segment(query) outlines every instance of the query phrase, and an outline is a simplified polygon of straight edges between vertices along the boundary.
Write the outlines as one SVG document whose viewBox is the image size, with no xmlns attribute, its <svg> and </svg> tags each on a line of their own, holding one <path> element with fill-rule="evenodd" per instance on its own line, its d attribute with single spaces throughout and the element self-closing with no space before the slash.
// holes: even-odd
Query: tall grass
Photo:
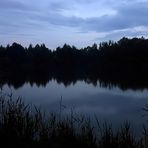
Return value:
<svg viewBox="0 0 148 148">
<path fill-rule="evenodd" d="M 64 147 L 73 148 L 77 147 L 94 148 L 147 148 L 148 132 L 146 128 L 143 128 L 143 136 L 139 137 L 138 138 L 134 136 L 134 132 L 131 127 L 130 123 L 126 122 L 115 132 L 110 124 L 106 122 L 101 125 L 97 118 L 95 119 L 98 126 L 93 126 L 91 120 L 84 116 L 74 115 L 72 111 L 70 116 L 60 117 L 56 114 L 52 113 L 47 115 L 38 108 L 31 105 L 27 105 L 23 102 L 21 98 L 15 99 L 10 94 L 9 96 L 5 95 L 1 95 L 0 98 L 0 146 L 31 147 L 41 147 L 66 148 Z"/>
</svg>

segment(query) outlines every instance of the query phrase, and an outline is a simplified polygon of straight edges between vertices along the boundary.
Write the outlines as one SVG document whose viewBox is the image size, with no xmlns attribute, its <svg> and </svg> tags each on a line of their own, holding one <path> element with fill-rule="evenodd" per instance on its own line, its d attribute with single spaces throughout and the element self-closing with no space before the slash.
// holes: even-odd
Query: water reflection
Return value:
<svg viewBox="0 0 148 148">
<path fill-rule="evenodd" d="M 89 84 L 84 81 L 79 81 L 70 84 L 66 86 L 62 83 L 60 83 L 55 80 L 51 80 L 43 87 L 42 85 L 38 85 L 35 83 L 30 84 L 30 82 L 26 82 L 23 86 L 16 89 L 7 84 L 3 86 L 3 90 L 8 92 L 12 91 L 15 96 L 22 96 L 25 102 L 34 104 L 42 108 L 47 111 L 53 111 L 59 113 L 59 104 L 61 97 L 63 98 L 62 103 L 65 107 L 62 112 L 65 113 L 69 113 L 72 107 L 78 113 L 88 115 L 92 117 L 97 116 L 100 120 L 104 120 L 111 121 L 115 127 L 116 126 L 120 125 L 123 121 L 128 120 L 133 123 L 134 126 L 138 129 L 147 120 L 143 116 L 142 108 L 148 103 L 148 89 L 134 91 L 130 89 L 124 91 L 117 87 L 110 89 L 104 87 L 100 87 L 100 85 L 94 85 L 91 83 Z"/>
<path fill-rule="evenodd" d="M 49 73 L 31 74 L 26 75 L 26 74 L 23 75 L 22 73 L 21 75 L 14 73 L 16 74 L 14 74 L 3 76 L 0 77 L 0 86 L 3 87 L 3 85 L 7 84 L 9 87 L 13 87 L 14 89 L 18 89 L 29 83 L 30 86 L 34 86 L 35 85 L 38 87 L 46 87 L 50 81 L 54 80 L 55 81 L 59 84 L 63 84 L 65 87 L 69 87 L 71 85 L 75 85 L 78 81 L 82 81 L 86 83 L 87 84 L 91 84 L 96 87 L 97 86 L 112 89 L 115 87 L 117 87 L 125 91 L 126 90 L 131 89 L 136 91 L 137 90 L 141 90 L 141 91 L 147 88 L 148 88 L 148 84 L 147 81 L 140 79 L 133 80 L 129 79 L 110 79 L 106 77 L 98 76 L 92 76 L 85 74 L 75 75 L 57 74 L 59 75 Z"/>
</svg>

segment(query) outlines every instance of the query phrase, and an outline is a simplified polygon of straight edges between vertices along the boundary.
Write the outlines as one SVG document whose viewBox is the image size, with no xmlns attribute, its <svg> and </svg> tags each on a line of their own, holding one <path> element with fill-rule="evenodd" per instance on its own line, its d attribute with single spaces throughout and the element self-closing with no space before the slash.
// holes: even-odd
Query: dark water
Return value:
<svg viewBox="0 0 148 148">
<path fill-rule="evenodd" d="M 134 127 L 138 130 L 142 127 L 142 125 L 146 123 L 146 119 L 147 117 L 142 109 L 148 102 L 148 90 L 146 89 L 140 90 L 136 90 L 128 89 L 124 91 L 117 87 L 106 88 L 99 85 L 99 80 L 96 86 L 92 84 L 85 83 L 84 81 L 78 81 L 74 84 L 69 84 L 71 85 L 66 86 L 62 83 L 58 84 L 56 80 L 51 80 L 44 86 L 38 86 L 35 84 L 31 85 L 30 83 L 26 83 L 22 86 L 16 89 L 12 86 L 5 84 L 2 89 L 9 93 L 12 92 L 14 96 L 22 96 L 26 103 L 31 103 L 41 107 L 45 110 L 59 112 L 60 104 L 62 97 L 62 105 L 64 106 L 62 109 L 62 113 L 69 113 L 73 109 L 75 113 L 88 115 L 91 117 L 97 116 L 99 120 L 104 121 L 104 120 L 111 121 L 114 126 L 118 126 L 122 123 L 127 120 L 131 122 Z"/>
</svg>

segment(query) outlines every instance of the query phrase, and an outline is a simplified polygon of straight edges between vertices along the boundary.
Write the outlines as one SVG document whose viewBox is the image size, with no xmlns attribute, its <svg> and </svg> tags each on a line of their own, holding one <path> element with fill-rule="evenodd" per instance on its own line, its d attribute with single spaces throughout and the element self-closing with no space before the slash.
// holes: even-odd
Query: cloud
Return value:
<svg viewBox="0 0 148 148">
<path fill-rule="evenodd" d="M 33 9 L 24 3 L 25 2 L 14 0 L 1 0 L 0 3 L 0 9 L 6 10 L 10 9 L 15 10 L 22 10 L 20 11 L 25 10 L 26 10 L 26 11 L 31 9 Z"/>
<path fill-rule="evenodd" d="M 43 14 L 31 16 L 31 18 L 36 20 L 39 21 L 44 21 L 50 23 L 54 25 L 65 26 L 71 27 L 75 27 L 79 28 L 83 31 L 94 31 L 98 32 L 103 31 L 109 31 L 122 29 L 134 27 L 139 26 L 147 26 L 148 22 L 147 18 L 148 14 L 148 10 L 147 12 L 148 7 L 148 3 L 144 2 L 145 3 L 138 3 L 127 5 L 127 4 L 121 7 L 115 9 L 116 13 L 115 13 L 112 15 L 107 14 L 99 17 L 82 18 L 81 16 L 76 16 L 72 14 L 68 16 L 66 16 L 61 12 L 67 10 L 67 14 L 69 10 L 63 3 L 63 5 L 58 3 L 53 3 L 49 6 L 51 6 L 53 10 L 55 6 L 56 7 L 55 10 L 56 13 L 55 13 L 48 12 L 47 14 Z M 58 10 L 61 13 L 57 13 Z"/>
<path fill-rule="evenodd" d="M 125 36 L 131 36 L 146 35 L 147 31 L 148 23 L 147 15 L 148 16 L 148 1 L 133 0 L 129 2 L 126 0 L 121 0 L 117 1 L 113 0 L 94 0 L 93 2 L 90 0 L 71 0 L 67 1 L 61 0 L 43 0 L 42 2 L 39 0 L 0 0 L 0 31 L 1 35 L 13 35 L 18 38 L 25 33 L 26 37 L 28 33 L 28 38 L 32 37 L 31 34 L 38 35 L 40 32 L 40 40 L 43 40 L 42 36 L 44 36 L 46 31 L 49 35 L 46 34 L 46 37 L 54 36 L 58 39 L 60 40 L 58 31 L 64 34 L 60 35 L 66 40 L 63 42 L 67 42 L 68 34 L 73 34 L 74 39 L 78 36 L 87 36 L 91 34 L 90 40 L 93 41 L 96 39 L 101 40 L 115 39 L 119 37 Z M 80 42 L 83 39 L 79 38 Z M 86 41 L 88 43 L 88 36 Z M 62 29 L 62 31 L 58 30 Z M 54 35 L 52 34 L 54 31 Z M 34 39 L 33 37 L 32 43 Z"/>
</svg>

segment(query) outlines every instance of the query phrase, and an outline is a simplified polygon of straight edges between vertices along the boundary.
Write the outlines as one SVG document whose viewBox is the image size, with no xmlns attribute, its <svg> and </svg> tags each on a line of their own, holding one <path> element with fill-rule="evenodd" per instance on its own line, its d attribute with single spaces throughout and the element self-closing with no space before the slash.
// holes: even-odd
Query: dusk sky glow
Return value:
<svg viewBox="0 0 148 148">
<path fill-rule="evenodd" d="M 49 48 L 53 49 L 66 43 L 72 45 L 74 45 L 79 48 L 82 47 L 103 41 L 114 40 L 118 40 L 124 36 L 129 37 L 142 37 L 140 36 L 148 37 L 148 0 L 117 0 L 119 1 L 111 0 L 0 0 L 0 44 L 5 45 L 9 43 L 16 42 L 20 43 L 24 46 L 28 46 L 31 42 L 34 45 L 38 43 L 45 43 Z"/>
</svg>

